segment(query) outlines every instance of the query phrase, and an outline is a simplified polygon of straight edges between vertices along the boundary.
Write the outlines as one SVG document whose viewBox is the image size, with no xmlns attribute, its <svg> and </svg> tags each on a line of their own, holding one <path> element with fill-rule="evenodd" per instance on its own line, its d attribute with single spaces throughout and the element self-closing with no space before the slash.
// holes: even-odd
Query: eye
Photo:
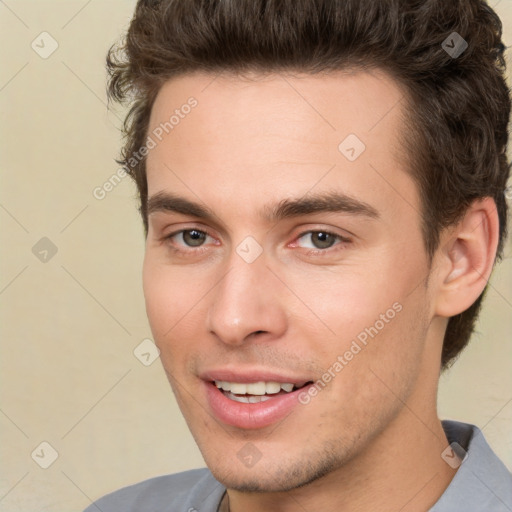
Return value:
<svg viewBox="0 0 512 512">
<path fill-rule="evenodd" d="M 181 242 L 185 247 L 189 247 L 193 248 L 202 246 L 209 235 L 204 231 L 199 230 L 195 229 L 187 229 L 174 232 L 166 236 L 165 239 L 172 241 L 177 240 Z"/>
<path fill-rule="evenodd" d="M 300 245 L 301 247 L 309 249 L 313 249 L 313 253 L 316 250 L 323 252 L 328 249 L 335 245 L 336 240 L 339 240 L 341 242 L 350 242 L 350 240 L 337 234 L 322 230 L 315 231 L 310 231 L 303 233 L 299 236 L 297 240 L 303 239 L 310 242 L 310 245 Z"/>
<path fill-rule="evenodd" d="M 338 234 L 330 232 L 326 230 L 311 230 L 300 234 L 292 245 L 304 248 L 309 249 L 308 253 L 314 254 L 325 253 L 330 253 L 329 249 L 334 246 L 350 243 L 349 239 Z M 173 232 L 165 236 L 163 240 L 170 242 L 171 249 L 177 253 L 189 253 L 194 252 L 193 248 L 201 250 L 208 238 L 216 240 L 205 231 L 192 228 L 190 229 L 185 229 Z M 204 246 L 203 250 L 208 249 Z"/>
</svg>

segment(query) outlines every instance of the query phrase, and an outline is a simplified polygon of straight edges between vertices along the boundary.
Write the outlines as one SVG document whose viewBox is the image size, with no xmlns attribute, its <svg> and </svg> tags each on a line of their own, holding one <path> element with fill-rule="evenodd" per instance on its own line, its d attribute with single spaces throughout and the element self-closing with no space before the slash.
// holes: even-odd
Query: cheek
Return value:
<svg viewBox="0 0 512 512">
<path fill-rule="evenodd" d="M 353 337 L 357 342 L 362 338 L 365 343 L 358 343 L 362 348 L 361 352 L 353 359 L 354 372 L 358 374 L 360 378 L 354 381 L 365 382 L 377 392 L 378 390 L 392 400 L 393 392 L 405 400 L 420 370 L 428 329 L 428 320 L 425 311 L 425 305 L 427 298 L 423 287 L 419 287 L 414 293 L 406 295 L 402 294 L 388 309 L 384 307 L 359 330 Z"/>
<path fill-rule="evenodd" d="M 405 262 L 389 253 L 373 261 L 369 258 L 364 268 L 353 266 L 340 267 L 336 272 L 327 271 L 320 273 L 316 272 L 314 276 L 303 273 L 290 273 L 286 280 L 294 283 L 294 292 L 308 308 L 299 308 L 293 316 L 300 325 L 302 334 L 310 333 L 303 338 L 312 340 L 310 349 L 321 362 L 324 368 L 331 368 L 338 360 L 338 356 L 343 356 L 343 370 L 347 366 L 360 368 L 363 374 L 371 367 L 382 367 L 386 373 L 388 368 L 399 368 L 405 364 L 410 367 L 416 364 L 422 349 L 427 322 L 426 314 L 428 299 L 419 277 L 424 270 L 422 260 L 410 260 Z"/>
<path fill-rule="evenodd" d="M 192 322 L 193 316 L 189 303 L 194 300 L 192 296 L 194 287 L 187 283 L 183 276 L 183 272 L 174 272 L 167 266 L 152 262 L 151 258 L 147 256 L 144 261 L 143 274 L 143 286 L 147 315 L 155 343 L 160 351 L 160 359 L 167 377 L 181 409 L 186 408 L 186 400 L 183 400 L 183 386 L 187 386 L 187 354 L 194 349 L 193 345 L 190 341 L 199 337 L 193 335 L 198 326 L 197 322 Z"/>
<path fill-rule="evenodd" d="M 190 360 L 193 355 L 205 351 L 200 342 L 204 339 L 205 320 L 207 313 L 206 308 L 208 298 L 207 294 L 212 286 L 204 273 L 194 273 L 190 270 L 182 267 L 174 267 L 165 262 L 159 261 L 158 256 L 147 251 L 144 261 L 143 270 L 143 286 L 147 315 L 155 343 L 160 351 L 160 357 L 168 378 L 177 377 L 182 384 L 186 382 L 190 375 Z M 180 386 L 171 379 L 171 384 L 179 400 Z"/>
<path fill-rule="evenodd" d="M 323 421 L 328 417 L 333 416 L 332 429 L 336 430 L 336 425 L 344 425 L 347 432 L 351 432 L 356 436 L 358 432 L 364 432 L 368 425 L 384 424 L 399 411 L 402 403 L 407 402 L 416 382 L 421 366 L 426 326 L 417 301 L 409 299 L 386 325 L 376 324 L 375 320 L 366 323 L 371 323 L 370 328 L 361 321 L 362 326 L 352 330 L 354 334 L 341 337 L 336 347 L 332 347 L 331 357 L 325 360 L 325 368 L 332 368 L 335 376 L 322 394 L 317 406 Z M 360 342 L 360 334 L 364 334 L 364 343 Z M 332 366 L 336 361 L 341 364 L 336 368 Z"/>
<path fill-rule="evenodd" d="M 153 333 L 155 337 L 155 341 L 158 344 L 160 338 L 172 325 L 172 317 L 175 310 L 175 301 L 173 297 L 172 291 L 168 288 L 166 280 L 163 280 L 158 266 L 152 263 L 150 259 L 146 253 L 143 269 L 143 287 L 145 302 L 147 316 Z"/>
<path fill-rule="evenodd" d="M 331 338 L 349 341 L 367 328 L 371 328 L 377 321 L 377 327 L 379 331 L 396 317 L 397 302 L 401 302 L 404 295 L 402 285 L 398 280 L 381 282 L 379 274 L 375 279 L 370 269 L 364 272 L 341 269 L 336 272 L 326 272 L 320 275 L 315 275 L 313 279 L 309 279 L 303 274 L 288 277 L 287 280 L 294 283 L 294 294 L 301 299 L 302 318 L 308 318 L 309 328 Z"/>
<path fill-rule="evenodd" d="M 157 345 L 161 345 L 163 341 L 172 338 L 178 330 L 178 324 L 181 331 L 186 320 L 182 320 L 191 309 L 190 304 L 194 299 L 194 286 L 186 279 L 186 273 L 173 271 L 169 266 L 158 262 L 147 253 L 144 260 L 143 271 L 143 288 L 148 319 Z"/>
</svg>

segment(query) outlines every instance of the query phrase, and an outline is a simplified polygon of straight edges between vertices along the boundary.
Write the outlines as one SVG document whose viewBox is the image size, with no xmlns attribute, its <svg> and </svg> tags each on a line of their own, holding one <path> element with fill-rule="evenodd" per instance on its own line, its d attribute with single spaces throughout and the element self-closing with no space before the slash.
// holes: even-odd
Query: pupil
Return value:
<svg viewBox="0 0 512 512">
<path fill-rule="evenodd" d="M 201 232 L 196 230 L 188 230 L 183 233 L 183 237 L 185 241 L 188 245 L 197 246 L 201 245 L 201 244 L 204 240 L 204 233 Z"/>
<path fill-rule="evenodd" d="M 332 236 L 328 233 L 320 232 L 318 232 L 313 234 L 313 239 L 315 236 L 320 239 L 319 243 L 320 244 L 316 243 L 314 244 L 320 247 L 318 248 L 328 248 L 332 246 L 333 241 L 334 241 Z"/>
</svg>

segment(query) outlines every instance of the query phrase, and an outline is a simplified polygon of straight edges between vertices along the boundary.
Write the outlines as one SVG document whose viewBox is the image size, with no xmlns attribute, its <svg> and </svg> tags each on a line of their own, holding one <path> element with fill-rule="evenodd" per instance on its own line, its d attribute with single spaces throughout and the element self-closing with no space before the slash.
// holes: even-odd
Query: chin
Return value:
<svg viewBox="0 0 512 512">
<path fill-rule="evenodd" d="M 305 454 L 294 460 L 259 460 L 254 467 L 243 467 L 237 458 L 234 467 L 229 467 L 223 462 L 219 464 L 219 459 L 210 462 L 205 458 L 208 467 L 216 479 L 227 488 L 240 492 L 251 493 L 286 492 L 308 485 L 340 468 L 344 464 L 335 453 L 318 454 L 314 457 Z"/>
</svg>

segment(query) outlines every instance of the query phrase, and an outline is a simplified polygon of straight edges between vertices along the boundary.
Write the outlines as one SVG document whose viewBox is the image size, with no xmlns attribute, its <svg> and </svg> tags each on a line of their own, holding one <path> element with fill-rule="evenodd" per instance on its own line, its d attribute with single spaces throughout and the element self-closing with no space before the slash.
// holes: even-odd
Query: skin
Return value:
<svg viewBox="0 0 512 512">
<path fill-rule="evenodd" d="M 173 78 L 162 87 L 153 106 L 148 134 L 193 96 L 199 104 L 148 153 L 147 166 L 149 197 L 170 192 L 208 208 L 214 215 L 210 220 L 156 208 L 150 215 L 143 274 L 147 313 L 164 367 L 181 410 L 211 472 L 228 488 L 230 511 L 390 511 L 426 511 L 436 502 L 456 473 L 440 457 L 448 443 L 435 409 L 442 343 L 448 317 L 466 309 L 482 292 L 492 268 L 497 241 L 497 217 L 492 199 L 475 202 L 461 221 L 442 233 L 440 246 L 431 262 L 426 255 L 421 231 L 420 198 L 401 153 L 398 135 L 403 131 L 404 93 L 393 79 L 381 71 L 315 75 L 253 75 L 243 78 L 226 73 L 219 76 L 196 73 Z M 306 405 L 298 404 L 283 420 L 262 429 L 243 429 L 224 424 L 214 416 L 202 390 L 201 372 L 218 368 L 272 370 L 316 380 L 351 346 L 352 341 L 398 302 L 402 310 Z M 281 200 L 338 191 L 370 206 L 379 214 L 374 217 L 345 212 L 320 212 L 272 221 L 260 213 Z M 337 148 L 348 134 L 357 134 L 367 149 L 352 163 Z M 248 264 L 235 250 L 248 235 L 254 238 L 262 249 L 260 257 Z M 253 467 L 246 467 L 236 454 L 250 442 L 262 456 Z M 204 239 L 194 242 L 189 232 L 168 236 L 186 229 L 206 232 Z M 330 248 L 317 232 L 334 232 Z"/>
</svg>

